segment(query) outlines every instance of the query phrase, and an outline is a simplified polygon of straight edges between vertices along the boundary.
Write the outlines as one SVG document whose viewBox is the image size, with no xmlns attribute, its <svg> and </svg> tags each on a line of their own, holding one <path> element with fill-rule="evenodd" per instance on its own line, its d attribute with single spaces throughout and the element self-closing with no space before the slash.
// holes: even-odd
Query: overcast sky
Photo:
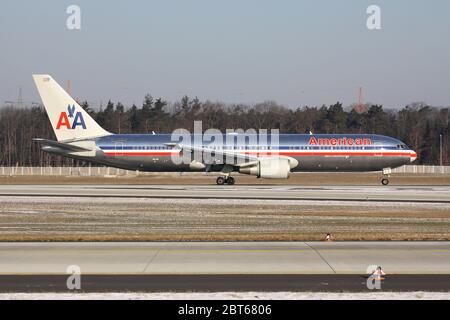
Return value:
<svg viewBox="0 0 450 320">
<path fill-rule="evenodd" d="M 433 105 L 450 106 L 450 0 L 421 1 L 409 0 L 286 1 L 238 0 L 218 1 L 208 0 L 122 1 L 76 1 L 46 0 L 34 1 L 2 0 L 0 6 L 0 104 L 7 100 L 17 100 L 19 86 L 23 86 L 23 101 L 40 101 L 31 77 L 32 73 L 49 73 L 65 88 L 70 78 L 74 96 L 97 106 L 110 100 L 141 104 L 146 92 L 173 102 L 185 94 L 215 101 L 251 103 L 272 100 L 291 107 L 328 104 L 340 101 L 347 105 L 356 102 L 358 86 L 364 87 L 364 100 L 390 107 L 402 107 L 410 102 L 423 101 Z M 75 4 L 81 8 L 81 30 L 70 30 L 66 28 L 67 6 Z M 367 6 L 375 4 L 381 8 L 381 30 L 367 30 Z"/>
</svg>

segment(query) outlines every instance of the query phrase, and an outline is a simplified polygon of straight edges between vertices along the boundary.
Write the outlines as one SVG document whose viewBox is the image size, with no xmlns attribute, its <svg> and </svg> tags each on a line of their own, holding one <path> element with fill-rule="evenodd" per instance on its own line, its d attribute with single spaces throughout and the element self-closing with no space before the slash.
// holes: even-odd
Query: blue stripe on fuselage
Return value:
<svg viewBox="0 0 450 320">
<path fill-rule="evenodd" d="M 303 147 L 308 147 L 314 150 L 318 150 L 322 148 L 332 148 L 346 150 L 359 146 L 353 145 L 329 145 L 311 146 L 309 143 L 311 137 L 318 139 L 341 139 L 345 138 L 360 139 L 370 139 L 372 145 L 364 145 L 358 147 L 364 147 L 365 150 L 376 150 L 382 148 L 388 150 L 398 150 L 397 145 L 404 143 L 394 138 L 379 135 L 357 134 L 316 134 L 312 135 L 306 134 L 279 134 L 279 150 L 286 150 L 299 149 Z M 168 150 L 172 148 L 165 145 L 167 143 L 176 143 L 179 141 L 172 141 L 171 134 L 116 134 L 108 136 L 101 137 L 96 140 L 97 146 L 104 150 L 115 150 L 119 144 L 121 150 Z M 223 135 L 223 141 L 227 144 L 228 141 L 233 145 L 243 146 L 238 135 Z M 245 140 L 246 149 L 254 145 L 252 141 L 249 146 L 248 140 L 253 141 L 258 141 L 257 135 Z M 202 137 L 191 135 L 191 145 L 195 142 L 200 141 Z M 205 140 L 202 145 L 206 146 L 211 143 Z M 270 135 L 267 136 L 270 144 Z M 228 146 L 224 148 L 230 149 Z"/>
</svg>

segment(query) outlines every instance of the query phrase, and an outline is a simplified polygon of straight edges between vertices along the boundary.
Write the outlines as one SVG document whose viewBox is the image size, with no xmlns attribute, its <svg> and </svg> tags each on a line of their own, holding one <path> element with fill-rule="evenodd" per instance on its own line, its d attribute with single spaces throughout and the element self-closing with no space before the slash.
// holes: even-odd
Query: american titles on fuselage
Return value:
<svg viewBox="0 0 450 320">
<path fill-rule="evenodd" d="M 309 140 L 309 145 L 321 145 L 342 146 L 340 145 L 347 146 L 352 146 L 354 145 L 359 146 L 372 145 L 372 140 L 369 138 L 349 138 L 345 137 L 339 138 L 316 138 L 312 136 Z"/>
</svg>

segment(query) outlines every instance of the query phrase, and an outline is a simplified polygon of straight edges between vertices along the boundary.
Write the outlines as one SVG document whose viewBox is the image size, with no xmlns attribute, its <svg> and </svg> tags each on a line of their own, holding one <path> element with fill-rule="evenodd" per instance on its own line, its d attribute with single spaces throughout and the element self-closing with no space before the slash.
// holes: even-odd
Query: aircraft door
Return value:
<svg viewBox="0 0 450 320">
<path fill-rule="evenodd" d="M 376 150 L 374 152 L 374 156 L 381 157 L 382 155 L 383 150 L 381 146 L 383 145 L 379 142 L 375 142 L 375 145 L 374 143 Z"/>
<path fill-rule="evenodd" d="M 124 143 L 120 141 L 116 141 L 115 144 L 115 156 L 123 156 L 124 154 Z"/>
</svg>

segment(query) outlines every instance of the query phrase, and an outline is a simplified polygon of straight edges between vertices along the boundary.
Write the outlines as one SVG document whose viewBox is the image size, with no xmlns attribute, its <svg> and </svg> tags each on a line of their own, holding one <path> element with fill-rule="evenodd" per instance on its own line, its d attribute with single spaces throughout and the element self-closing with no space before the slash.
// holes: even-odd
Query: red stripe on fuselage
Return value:
<svg viewBox="0 0 450 320">
<path fill-rule="evenodd" d="M 179 154 L 179 151 L 175 151 L 177 152 L 105 152 L 106 155 L 111 156 L 170 156 L 173 154 Z"/>
</svg>

